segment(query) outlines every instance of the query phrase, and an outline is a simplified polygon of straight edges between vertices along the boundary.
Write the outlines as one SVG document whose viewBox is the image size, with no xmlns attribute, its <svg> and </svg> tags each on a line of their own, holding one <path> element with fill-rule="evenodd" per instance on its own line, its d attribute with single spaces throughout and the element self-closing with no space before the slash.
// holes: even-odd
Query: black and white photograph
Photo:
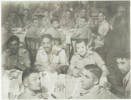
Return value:
<svg viewBox="0 0 131 100">
<path fill-rule="evenodd" d="M 1 1 L 1 51 L 2 49 L 1 56 L 1 74 L 1 87 L 2 100 L 29 100 L 62 99 L 131 99 L 131 95 L 130 90 L 131 90 L 130 65 L 130 0 L 116 1 L 111 0 L 103 1 L 95 1 L 97 0 L 89 1 L 64 1 L 61 0 L 57 1 Z"/>
</svg>

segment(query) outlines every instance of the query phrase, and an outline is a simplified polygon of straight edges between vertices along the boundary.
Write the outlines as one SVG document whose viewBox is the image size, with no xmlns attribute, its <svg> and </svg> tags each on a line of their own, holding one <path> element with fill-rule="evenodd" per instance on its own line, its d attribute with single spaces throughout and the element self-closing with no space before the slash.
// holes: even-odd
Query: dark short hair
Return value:
<svg viewBox="0 0 131 100">
<path fill-rule="evenodd" d="M 83 20 L 87 21 L 87 18 L 85 17 L 81 17 L 81 19 L 85 19 Z"/>
<path fill-rule="evenodd" d="M 33 68 L 28 68 L 24 70 L 22 76 L 22 83 L 25 79 L 25 78 L 29 77 L 32 73 L 39 73 L 39 71 L 37 69 Z"/>
<path fill-rule="evenodd" d="M 58 41 L 60 46 L 62 44 L 62 42 L 61 38 L 53 38 L 54 41 Z"/>
<path fill-rule="evenodd" d="M 67 65 L 64 65 L 60 66 L 57 70 L 58 74 L 67 74 L 69 66 Z"/>
<path fill-rule="evenodd" d="M 102 72 L 102 71 L 97 65 L 93 64 L 88 64 L 90 65 L 86 65 L 84 68 L 92 73 L 99 79 L 100 79 Z"/>
<path fill-rule="evenodd" d="M 7 48 L 8 48 L 10 43 L 13 41 L 17 41 L 19 45 L 20 41 L 19 38 L 16 36 L 14 35 L 10 37 L 7 42 Z"/>
<path fill-rule="evenodd" d="M 57 21 L 59 24 L 59 22 L 58 18 L 53 18 L 52 20 L 51 18 L 51 23 L 54 23 L 52 22 Z"/>
<path fill-rule="evenodd" d="M 65 13 L 66 12 L 69 12 L 71 15 L 72 11 L 70 9 L 66 9 Z"/>
<path fill-rule="evenodd" d="M 100 13 L 104 15 L 103 16 L 107 17 L 107 14 L 105 10 L 101 9 L 99 11 L 99 15 Z"/>
<path fill-rule="evenodd" d="M 118 52 L 113 56 L 116 58 L 125 58 L 130 59 L 130 52 Z"/>
<path fill-rule="evenodd" d="M 53 37 L 49 34 L 45 34 L 41 36 L 41 40 L 44 40 L 42 39 L 47 38 L 51 40 L 52 42 Z"/>
<path fill-rule="evenodd" d="M 76 39 L 76 44 L 78 44 L 82 42 L 84 42 L 87 46 L 88 40 L 89 39 Z"/>
</svg>

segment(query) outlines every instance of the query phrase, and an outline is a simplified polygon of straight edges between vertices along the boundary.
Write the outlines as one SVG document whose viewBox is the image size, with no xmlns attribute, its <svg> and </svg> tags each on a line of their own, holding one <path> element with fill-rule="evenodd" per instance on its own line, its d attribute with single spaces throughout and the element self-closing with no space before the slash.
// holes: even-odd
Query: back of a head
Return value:
<svg viewBox="0 0 131 100">
<path fill-rule="evenodd" d="M 60 66 L 57 70 L 58 74 L 67 74 L 69 66 L 65 65 Z"/>
<path fill-rule="evenodd" d="M 74 42 L 76 42 L 76 45 L 81 43 L 84 42 L 86 46 L 88 42 L 88 40 L 86 39 L 78 39 Z"/>
<path fill-rule="evenodd" d="M 97 65 L 93 64 L 88 64 L 90 65 L 86 65 L 85 68 L 87 70 L 94 74 L 98 79 L 99 80 L 101 76 L 102 72 L 102 71 Z"/>
<path fill-rule="evenodd" d="M 10 37 L 7 42 L 7 48 L 8 48 L 10 43 L 14 41 L 17 41 L 19 45 L 19 41 L 20 42 L 18 37 L 14 35 Z"/>
<path fill-rule="evenodd" d="M 41 40 L 44 40 L 42 39 L 47 38 L 52 41 L 53 38 L 52 35 L 48 34 L 45 34 L 41 36 Z"/>
</svg>

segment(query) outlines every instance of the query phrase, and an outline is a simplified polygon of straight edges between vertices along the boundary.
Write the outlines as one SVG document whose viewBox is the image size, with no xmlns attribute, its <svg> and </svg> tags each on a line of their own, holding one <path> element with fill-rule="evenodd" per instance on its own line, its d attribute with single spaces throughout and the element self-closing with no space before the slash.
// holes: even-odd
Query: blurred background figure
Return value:
<svg viewBox="0 0 131 100">
<path fill-rule="evenodd" d="M 28 29 L 28 27 L 31 23 L 31 18 L 32 20 L 30 13 L 30 9 L 28 8 L 24 8 L 22 20 L 23 21 L 23 25 L 26 29 L 26 26 Z"/>
<path fill-rule="evenodd" d="M 42 22 L 43 28 L 47 29 L 51 26 L 51 22 L 50 13 L 46 8 L 43 12 L 44 18 L 43 16 Z"/>
<path fill-rule="evenodd" d="M 108 64 L 110 64 L 112 62 L 112 58 L 115 53 L 119 51 L 129 52 L 130 49 L 129 48 L 129 25 L 128 21 L 129 19 L 126 13 L 127 13 L 126 8 L 122 6 L 118 6 L 117 11 L 113 18 L 112 19 L 112 28 L 113 28 L 111 32 L 107 36 L 105 40 L 106 45 L 105 49 L 106 47 L 108 54 L 106 59 Z M 116 42 L 113 42 L 114 41 Z"/>
<path fill-rule="evenodd" d="M 68 10 L 65 10 L 67 11 L 63 12 L 63 16 L 61 18 L 60 23 L 61 27 L 67 29 L 71 29 L 73 27 L 74 23 L 72 19 L 72 11 Z"/>
<path fill-rule="evenodd" d="M 11 36 L 7 42 L 7 49 L 6 49 L 4 53 L 3 51 L 3 66 L 5 70 L 9 70 L 15 68 L 23 71 L 24 70 L 29 67 L 30 67 L 30 62 L 29 53 L 25 48 L 24 51 L 22 49 L 24 48 L 20 48 L 20 45 L 19 38 L 15 36 L 12 36 L 12 38 Z M 18 52 L 22 51 L 22 54 Z"/>
</svg>

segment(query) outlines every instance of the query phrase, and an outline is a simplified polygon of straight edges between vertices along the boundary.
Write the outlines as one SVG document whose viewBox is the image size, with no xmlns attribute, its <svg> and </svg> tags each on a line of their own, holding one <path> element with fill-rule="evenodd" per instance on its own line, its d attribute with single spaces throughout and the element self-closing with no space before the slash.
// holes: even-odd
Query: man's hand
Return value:
<svg viewBox="0 0 131 100">
<path fill-rule="evenodd" d="M 110 83 L 108 81 L 106 76 L 101 76 L 99 83 L 99 85 L 105 88 L 109 88 L 108 89 L 110 88 Z"/>
</svg>

